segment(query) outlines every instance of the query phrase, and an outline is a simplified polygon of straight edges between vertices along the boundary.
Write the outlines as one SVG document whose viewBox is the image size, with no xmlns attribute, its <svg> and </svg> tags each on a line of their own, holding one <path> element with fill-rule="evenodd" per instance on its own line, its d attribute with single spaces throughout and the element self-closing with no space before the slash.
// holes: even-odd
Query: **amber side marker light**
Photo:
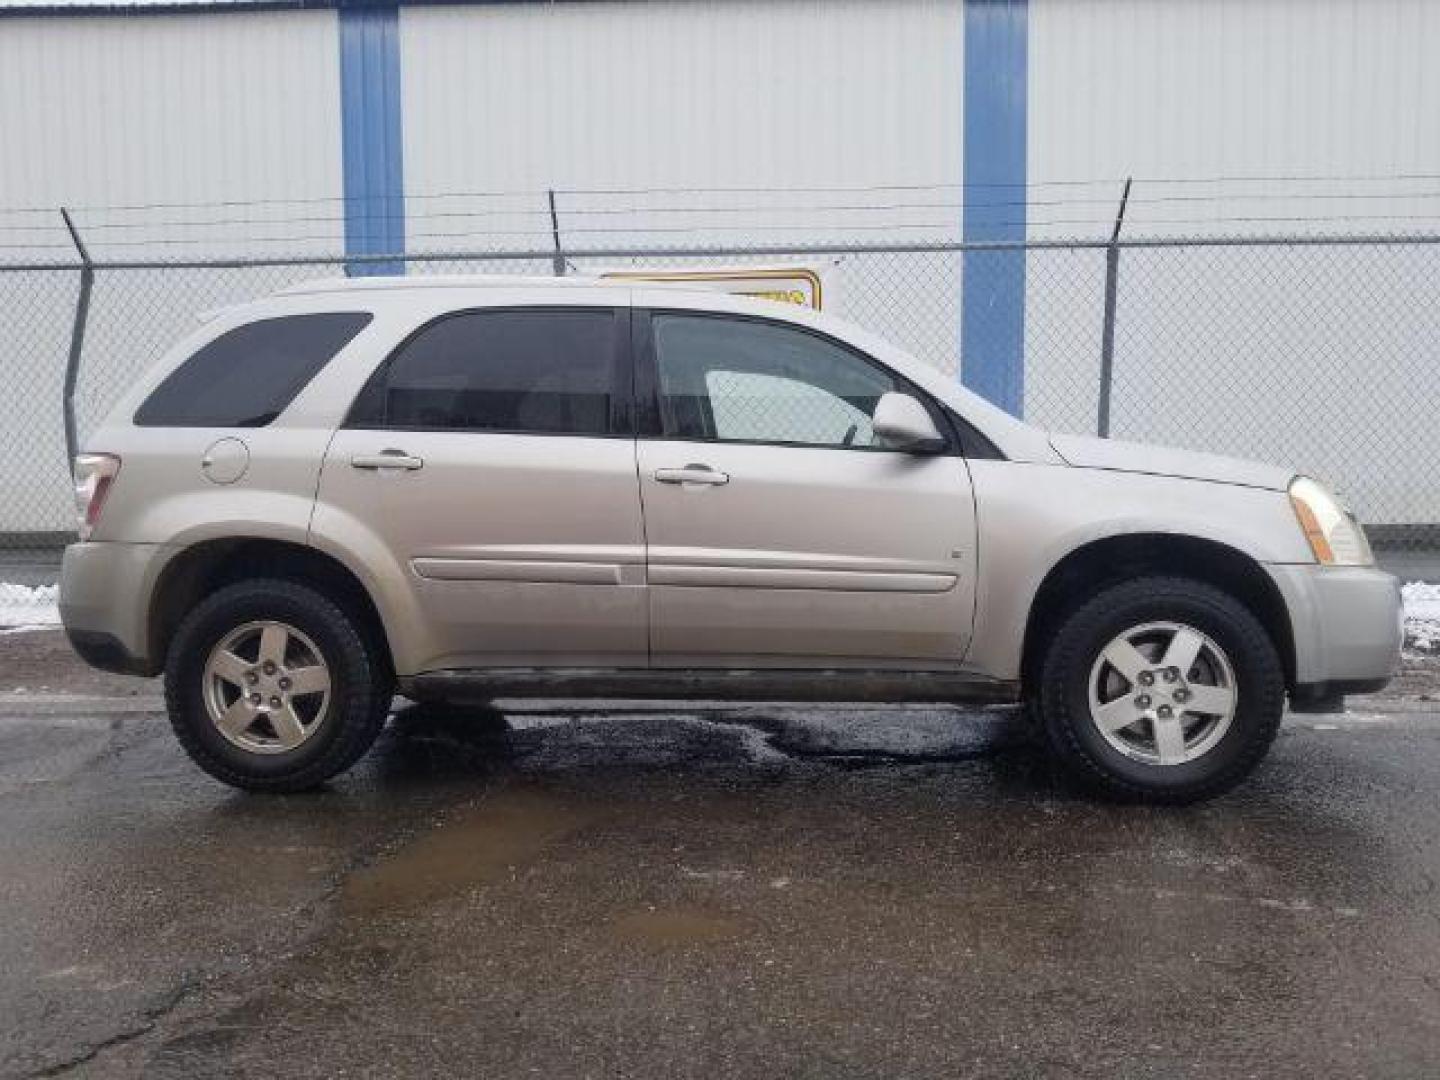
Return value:
<svg viewBox="0 0 1440 1080">
<path fill-rule="evenodd" d="M 1297 518 L 1317 560 L 1323 564 L 1333 564 L 1335 560 L 1333 551 L 1312 509 L 1292 491 L 1290 497 Z"/>
</svg>

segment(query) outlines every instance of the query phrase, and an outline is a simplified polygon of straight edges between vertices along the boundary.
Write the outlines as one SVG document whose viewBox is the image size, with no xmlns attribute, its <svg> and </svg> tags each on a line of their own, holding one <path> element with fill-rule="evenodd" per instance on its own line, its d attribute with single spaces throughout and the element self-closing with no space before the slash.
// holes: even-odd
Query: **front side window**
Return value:
<svg viewBox="0 0 1440 1080">
<path fill-rule="evenodd" d="M 658 312 L 652 319 L 663 432 L 670 437 L 735 442 L 779 443 L 841 448 L 878 448 L 870 420 L 882 395 L 900 388 L 892 375 L 848 349 L 805 330 L 754 320 Z"/>
<path fill-rule="evenodd" d="M 205 345 L 165 378 L 138 409 L 133 422 L 139 426 L 192 427 L 262 427 L 272 422 L 323 367 L 372 320 L 369 313 L 345 312 L 296 315 L 260 320 L 229 330 Z"/>
<path fill-rule="evenodd" d="M 376 373 L 360 395 L 348 421 L 349 427 L 513 433 L 601 435 L 608 433 L 615 382 L 617 316 L 611 309 L 519 309 L 470 311 L 444 317 L 428 325 L 404 343 Z"/>
</svg>

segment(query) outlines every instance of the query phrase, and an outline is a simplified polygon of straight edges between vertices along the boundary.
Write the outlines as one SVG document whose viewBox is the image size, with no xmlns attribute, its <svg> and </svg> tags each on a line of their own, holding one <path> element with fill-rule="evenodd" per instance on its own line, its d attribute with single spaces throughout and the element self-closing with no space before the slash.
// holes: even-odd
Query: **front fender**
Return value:
<svg viewBox="0 0 1440 1080">
<path fill-rule="evenodd" d="M 1035 597 L 1047 575 L 1068 555 L 1094 542 L 1127 535 L 1156 534 L 1198 538 L 1228 547 L 1261 564 L 1309 564 L 1314 560 L 1284 492 L 1204 481 L 1083 468 L 977 460 L 970 464 L 977 508 L 978 559 L 975 631 L 965 665 L 994 678 L 1015 679 L 1020 675 L 1026 629 Z"/>
</svg>

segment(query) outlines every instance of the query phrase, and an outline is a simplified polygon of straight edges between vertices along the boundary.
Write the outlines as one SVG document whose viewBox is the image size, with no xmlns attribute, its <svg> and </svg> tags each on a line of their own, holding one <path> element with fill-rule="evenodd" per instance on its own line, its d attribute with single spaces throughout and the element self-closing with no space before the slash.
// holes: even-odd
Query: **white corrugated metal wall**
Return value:
<svg viewBox="0 0 1440 1080">
<path fill-rule="evenodd" d="M 1104 234 L 1125 176 L 1137 177 L 1126 213 L 1125 235 L 1203 236 L 1268 233 L 1384 233 L 1434 229 L 1440 218 L 1440 87 L 1440 4 L 1424 0 L 1030 0 L 1029 181 L 1109 180 L 1079 189 L 1031 188 L 1034 203 L 1079 196 L 1098 199 L 1095 225 L 1077 226 L 1085 205 L 1031 206 L 1031 236 Z M 1440 251 L 1411 249 L 1401 261 L 1374 250 L 1294 251 L 1214 249 L 1198 253 L 1127 252 L 1122 261 L 1115 376 L 1115 432 L 1130 438 L 1241 453 L 1302 466 L 1352 489 L 1371 521 L 1433 520 L 1440 509 L 1440 483 L 1421 488 L 1428 422 L 1417 403 L 1440 395 L 1433 344 L 1440 329 L 1430 284 L 1440 272 Z M 1074 368 L 1076 333 L 1088 339 L 1085 352 L 1098 356 L 1100 327 L 1088 294 L 1057 288 L 1053 278 L 1032 272 L 1027 288 L 1029 417 L 1040 423 L 1084 430 L 1095 420 L 1094 379 L 1065 401 L 1044 392 Z M 1102 267 L 1097 257 L 1083 271 L 1098 279 Z"/>
<path fill-rule="evenodd" d="M 781 0 L 777 2 L 657 0 L 653 2 L 408 8 L 401 15 L 407 185 L 416 191 L 614 188 L 769 186 L 775 191 L 811 186 L 957 182 L 961 176 L 961 0 Z"/>
<path fill-rule="evenodd" d="M 653 0 L 600 2 L 414 7 L 401 10 L 402 105 L 406 190 L 411 193 L 567 188 L 763 186 L 775 193 L 807 186 L 958 184 L 963 176 L 964 0 Z M 1440 172 L 1440 144 L 1431 122 L 1440 103 L 1440 6 L 1429 0 L 1028 0 L 1029 182 L 1256 176 L 1344 178 L 1318 190 L 1229 188 L 1227 204 L 1146 204 L 1141 190 L 1129 216 L 1133 227 L 1199 227 L 1218 212 L 1283 220 L 1336 208 L 1323 198 L 1366 178 Z M 0 208 L 338 198 L 342 193 L 336 12 L 225 12 L 188 15 L 0 19 L 0 125 L 9 151 L 0 157 Z M 1104 212 L 1088 228 L 1071 206 L 1058 226 L 1043 226 L 1055 213 L 1031 206 L 1031 235 L 1100 233 Z M 1390 215 L 1433 211 L 1433 200 L 1372 207 Z M 5 218 L 0 237 L 11 251 L 23 240 Z"/>
<path fill-rule="evenodd" d="M 56 207 L 73 207 L 95 257 L 165 257 L 207 249 L 335 250 L 342 234 L 338 224 L 257 223 L 257 219 L 313 216 L 315 204 L 268 204 L 263 200 L 337 198 L 343 193 L 337 138 L 338 87 L 334 12 L 298 12 L 213 16 L 0 18 L 0 262 L 69 260 L 75 257 Z M 0 531 L 67 528 L 70 515 L 60 403 L 76 290 L 73 274 L 0 275 L 0 379 L 12 404 L 0 426 Z M 105 383 L 91 398 L 110 399 L 137 365 L 128 354 L 137 344 L 172 338 L 192 326 L 194 315 L 158 277 L 100 275 L 96 281 L 86 361 Z M 151 211 L 99 209 L 154 205 Z M 329 233 L 310 242 L 292 236 Z"/>
<path fill-rule="evenodd" d="M 1430 0 L 1030 0 L 1030 178 L 1036 180 L 1116 178 L 1307 177 L 1387 176 L 1440 173 L 1440 140 L 1433 122 L 1440 107 L 1440 67 L 1433 62 L 1440 44 L 1440 6 Z M 1218 211 L 1279 217 L 1334 209 L 1333 202 L 1244 201 L 1243 194 L 1275 194 L 1236 184 L 1226 205 L 1137 204 L 1129 218 L 1138 227 L 1152 220 L 1166 229 L 1202 223 Z M 1309 188 L 1292 184 L 1289 195 Z"/>
<path fill-rule="evenodd" d="M 998 0 L 608 0 L 604 2 L 401 7 L 397 24 L 399 122 L 408 249 L 539 245 L 549 238 L 542 191 L 557 187 L 566 236 L 591 243 L 694 243 L 814 235 L 953 237 L 960 234 L 959 185 L 967 180 L 966 20 Z M 1431 121 L 1440 106 L 1440 76 L 1426 60 L 1440 50 L 1440 6 L 1426 0 L 1007 0 L 1029 45 L 1017 71 L 1023 103 L 1022 215 L 1030 236 L 1104 235 L 1122 177 L 1137 176 L 1128 234 L 1433 228 L 1440 148 Z M 354 193 L 343 163 L 339 15 L 333 11 L 246 13 L 231 11 L 186 15 L 3 18 L 0 28 L 0 209 L 72 205 L 99 255 L 337 250 L 345 237 L 341 196 Z M 1247 342 L 1277 339 L 1261 292 L 1294 293 L 1296 282 L 1246 256 L 1218 254 L 1203 268 L 1145 255 L 1126 260 L 1117 366 L 1117 432 L 1142 437 L 1238 446 L 1282 459 L 1301 449 L 1322 472 L 1401 469 L 1383 445 L 1358 466 L 1297 431 L 1260 423 L 1246 401 L 1289 392 L 1301 417 L 1365 408 L 1352 381 L 1305 382 L 1306 357 L 1362 347 L 1301 323 L 1283 328 L 1293 369 L 1277 378 L 1273 347 L 1261 372 Z M 1026 411 L 1034 420 L 1085 429 L 1094 423 L 1092 360 L 1098 352 L 1098 258 L 1032 260 L 1023 296 Z M 958 272 L 886 290 L 865 321 L 952 367 L 961 318 Z M 1154 422 L 1123 409 L 1158 388 L 1124 380 L 1178 366 L 1201 368 L 1233 391 L 1224 417 L 1176 407 Z M 55 216 L 0 215 L 3 255 L 66 256 Z M 914 304 L 952 332 L 916 339 Z M 20 464 L 33 453 L 5 428 L 4 458 Z M 1423 357 L 1427 324 L 1412 319 L 1413 356 Z M 64 337 L 40 328 L 29 351 L 48 350 Z M 1158 313 L 1180 293 L 1192 298 L 1181 316 Z M 1401 377 L 1432 386 L 1434 375 L 1418 363 Z M 1398 330 L 1387 355 L 1402 355 L 1411 343 Z M 177 203 L 142 212 L 102 208 Z M 859 289 L 879 289 L 856 264 Z M 865 202 L 888 210 L 829 211 Z M 70 291 L 53 296 L 60 321 Z M 1374 325 L 1356 311 L 1357 335 Z"/>
<path fill-rule="evenodd" d="M 405 8 L 400 17 L 406 188 L 411 194 L 410 247 L 421 250 L 488 242 L 546 248 L 551 226 L 539 193 L 555 187 L 562 231 L 569 244 L 581 246 L 775 243 L 833 235 L 874 239 L 876 226 L 914 240 L 954 238 L 959 212 L 952 206 L 866 213 L 863 205 L 927 200 L 887 186 L 954 185 L 962 180 L 962 0 L 776 0 L 656 1 L 652 2 Z M 952 370 L 958 336 L 959 290 L 953 276 L 931 278 L 923 324 L 902 308 L 868 305 L 864 315 L 877 332 L 892 334 Z M 843 284 L 853 293 L 884 289 L 876 268 L 851 261 Z M 499 198 L 430 197 L 434 192 L 519 192 Z M 927 198 L 955 203 L 952 187 Z M 504 238 L 472 234 L 495 230 Z"/>
<path fill-rule="evenodd" d="M 52 208 L 74 206 L 96 244 L 131 252 L 123 242 L 126 222 L 165 222 L 163 229 L 144 229 L 144 239 L 251 239 L 277 232 L 248 222 L 187 228 L 174 222 L 256 218 L 269 212 L 266 200 L 337 198 L 343 193 L 338 138 L 339 86 L 333 11 L 129 17 L 0 18 L 0 211 L 49 207 L 51 231 L 36 235 L 29 227 L 48 223 L 42 216 L 0 214 L 0 245 L 26 255 L 27 241 L 47 245 L 67 242 Z M 128 215 L 87 209 L 156 204 L 161 213 Z M 341 233 L 333 228 L 325 244 L 332 250 Z M 218 204 L 235 203 L 221 214 Z"/>
</svg>

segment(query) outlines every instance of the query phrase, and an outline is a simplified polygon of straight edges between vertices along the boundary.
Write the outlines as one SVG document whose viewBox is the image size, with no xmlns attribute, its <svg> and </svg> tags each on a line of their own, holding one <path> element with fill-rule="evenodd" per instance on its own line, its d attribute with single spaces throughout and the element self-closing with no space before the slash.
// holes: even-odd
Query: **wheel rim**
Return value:
<svg viewBox="0 0 1440 1080">
<path fill-rule="evenodd" d="M 276 621 L 255 621 L 242 625 L 223 637 L 210 653 L 203 674 L 203 696 L 210 720 L 225 739 L 248 752 L 263 754 L 285 753 L 301 746 L 319 730 L 330 706 L 331 673 L 322 653 L 310 638 L 289 624 Z"/>
<path fill-rule="evenodd" d="M 1147 763 L 1169 766 L 1191 762 L 1213 749 L 1233 724 L 1238 695 L 1233 668 L 1226 654 L 1213 639 L 1193 627 L 1181 623 L 1161 621 L 1142 624 L 1120 633 L 1102 650 L 1091 668 L 1089 679 L 1090 718 L 1107 742 L 1122 754 Z"/>
</svg>

